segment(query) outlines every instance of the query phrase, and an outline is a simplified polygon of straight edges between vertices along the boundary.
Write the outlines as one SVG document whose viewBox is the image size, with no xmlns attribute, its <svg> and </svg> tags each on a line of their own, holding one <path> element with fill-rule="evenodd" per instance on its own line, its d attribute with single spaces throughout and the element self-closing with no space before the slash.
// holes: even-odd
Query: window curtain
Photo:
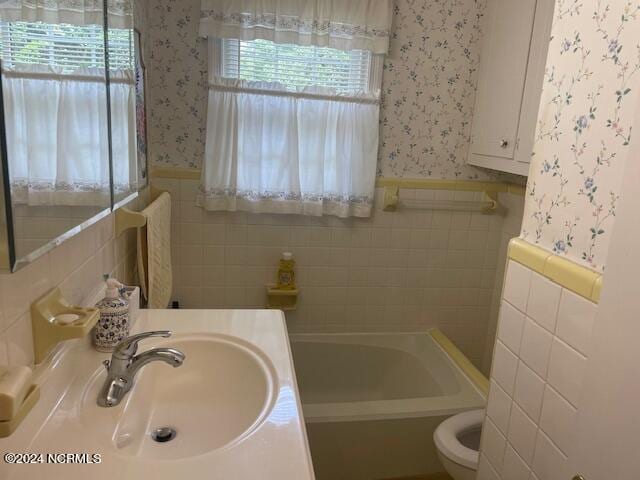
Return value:
<svg viewBox="0 0 640 480">
<path fill-rule="evenodd" d="M 110 192 L 108 149 L 106 89 L 102 77 L 104 73 L 95 69 L 81 69 L 72 77 L 57 74 L 54 68 L 41 65 L 28 65 L 3 72 L 3 86 L 9 167 L 12 199 L 15 203 L 31 205 L 108 205 Z M 83 81 L 78 81 L 78 76 L 84 77 Z"/>
<path fill-rule="evenodd" d="M 40 22 L 52 24 L 91 25 L 104 25 L 104 0 L 0 0 L 0 16 L 2 21 L 11 22 L 17 21 L 32 22 Z M 111 28 L 133 28 L 133 14 L 131 10 L 131 3 L 127 0 L 108 0 L 108 23 Z"/>
<path fill-rule="evenodd" d="M 108 138 L 106 85 L 102 38 L 96 38 L 97 67 L 77 67 L 73 69 L 59 67 L 54 59 L 51 64 L 2 61 L 2 87 L 12 201 L 16 204 L 35 206 L 109 206 L 111 199 L 111 179 Z M 136 173 L 132 172 L 128 159 L 135 158 L 135 85 L 133 72 L 111 70 L 111 96 L 114 159 L 113 174 L 115 191 L 131 191 L 135 186 Z M 19 21 L 69 23 L 96 26 L 96 32 L 103 32 L 102 1 L 78 0 L 10 0 L 0 4 L 0 22 L 15 21 L 20 13 Z M 5 55 L 12 48 L 8 31 L 4 29 Z M 119 25 L 125 25 L 127 15 L 124 10 L 118 10 Z M 119 2 L 110 0 L 111 4 L 117 6 Z M 99 18 L 95 17 L 95 10 L 99 10 Z"/>
<path fill-rule="evenodd" d="M 137 158 L 136 106 L 135 72 L 127 69 L 115 70 L 111 69 L 110 74 L 110 94 L 112 123 L 111 124 L 113 179 L 114 196 L 118 198 L 138 190 L 139 186 Z"/>
<path fill-rule="evenodd" d="M 292 91 L 279 84 L 221 77 L 219 40 L 211 38 L 268 39 L 280 42 L 359 49 L 366 45 L 371 51 L 386 52 L 390 19 L 390 2 L 364 0 L 351 2 L 315 1 L 238 1 L 203 0 L 200 33 L 210 38 L 209 98 L 205 156 L 198 204 L 208 210 L 239 210 L 257 213 L 274 213 L 368 217 L 373 204 L 378 146 L 380 86 L 383 56 L 373 54 L 369 90 L 365 92 L 339 93 L 332 89 L 311 86 Z"/>
<path fill-rule="evenodd" d="M 280 43 L 323 46 L 344 50 L 367 50 L 377 54 L 385 54 L 388 50 L 392 12 L 391 0 L 201 0 L 200 35 L 204 37 L 233 38 L 244 40 L 264 39 Z"/>
</svg>

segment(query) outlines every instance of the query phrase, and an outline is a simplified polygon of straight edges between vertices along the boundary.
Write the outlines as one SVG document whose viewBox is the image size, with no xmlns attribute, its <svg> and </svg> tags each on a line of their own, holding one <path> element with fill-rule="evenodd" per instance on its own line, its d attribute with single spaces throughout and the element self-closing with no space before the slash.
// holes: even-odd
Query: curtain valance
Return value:
<svg viewBox="0 0 640 480">
<path fill-rule="evenodd" d="M 262 39 L 282 43 L 328 47 L 344 50 L 367 50 L 377 54 L 385 54 L 388 50 L 392 16 L 392 4 L 390 0 L 202 0 L 199 33 L 203 37 L 231 38 L 246 40 Z"/>
<path fill-rule="evenodd" d="M 102 25 L 104 21 L 104 7 L 103 0 L 0 0 L 0 21 L 9 22 L 23 21 L 28 22 L 41 22 L 51 24 L 91 25 Z M 133 15 L 130 2 L 125 0 L 108 0 L 109 28 L 133 28 Z"/>
</svg>

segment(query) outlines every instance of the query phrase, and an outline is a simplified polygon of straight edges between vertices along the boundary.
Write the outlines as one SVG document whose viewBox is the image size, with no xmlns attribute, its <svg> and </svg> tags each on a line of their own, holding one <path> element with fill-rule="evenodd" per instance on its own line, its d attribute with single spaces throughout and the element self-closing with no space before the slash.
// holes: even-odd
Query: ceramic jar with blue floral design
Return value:
<svg viewBox="0 0 640 480">
<path fill-rule="evenodd" d="M 121 283 L 114 279 L 107 279 L 107 292 L 104 299 L 96 304 L 100 311 L 100 317 L 94 329 L 92 338 L 95 349 L 101 352 L 112 352 L 119 343 L 129 336 L 130 325 L 129 308 L 129 302 L 121 296 L 119 288 Z"/>
</svg>

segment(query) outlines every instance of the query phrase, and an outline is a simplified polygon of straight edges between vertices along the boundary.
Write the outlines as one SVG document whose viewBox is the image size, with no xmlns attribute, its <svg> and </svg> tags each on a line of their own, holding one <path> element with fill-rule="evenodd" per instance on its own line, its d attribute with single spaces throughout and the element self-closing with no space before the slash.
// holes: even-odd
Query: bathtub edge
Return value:
<svg viewBox="0 0 640 480">
<path fill-rule="evenodd" d="M 432 338 L 446 353 L 451 359 L 462 371 L 479 391 L 483 394 L 486 401 L 489 391 L 489 379 L 481 373 L 471 362 L 449 339 L 442 331 L 437 328 L 433 328 L 427 331 Z"/>
</svg>

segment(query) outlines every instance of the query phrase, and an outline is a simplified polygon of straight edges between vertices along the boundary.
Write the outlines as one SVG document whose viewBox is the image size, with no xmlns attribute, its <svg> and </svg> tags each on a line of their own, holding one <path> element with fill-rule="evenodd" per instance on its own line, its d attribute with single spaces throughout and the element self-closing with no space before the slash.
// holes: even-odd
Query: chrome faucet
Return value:
<svg viewBox="0 0 640 480">
<path fill-rule="evenodd" d="M 107 371 L 107 377 L 97 399 L 98 406 L 111 407 L 118 405 L 129 390 L 133 387 L 135 376 L 139 369 L 152 361 L 162 361 L 174 367 L 179 367 L 183 362 L 186 356 L 181 352 L 172 348 L 155 348 L 136 355 L 138 344 L 141 340 L 152 337 L 163 337 L 167 338 L 172 335 L 172 331 L 152 331 L 130 336 L 117 345 L 110 360 L 105 360 L 103 363 Z"/>
</svg>

